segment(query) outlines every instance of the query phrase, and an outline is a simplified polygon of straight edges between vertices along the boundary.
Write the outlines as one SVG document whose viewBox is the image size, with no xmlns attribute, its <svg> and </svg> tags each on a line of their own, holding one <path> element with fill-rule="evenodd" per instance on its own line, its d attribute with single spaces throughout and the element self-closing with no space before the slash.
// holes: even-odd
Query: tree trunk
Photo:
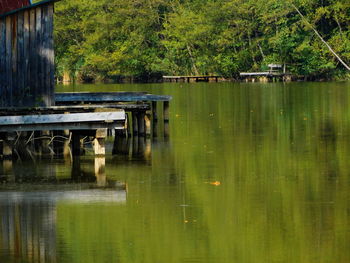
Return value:
<svg viewBox="0 0 350 263">
<path fill-rule="evenodd" d="M 307 25 L 311 28 L 320 39 L 327 47 L 330 51 L 338 60 L 346 69 L 350 71 L 350 67 L 342 60 L 330 46 L 323 38 L 315 28 L 311 25 L 300 11 L 295 5 L 291 3 L 291 4 L 293 7 L 302 18 Z"/>
<path fill-rule="evenodd" d="M 193 56 L 190 48 L 188 44 L 187 47 L 187 49 L 191 60 L 193 69 L 196 75 L 200 75 L 199 74 L 198 70 L 195 64 L 195 60 Z"/>
</svg>

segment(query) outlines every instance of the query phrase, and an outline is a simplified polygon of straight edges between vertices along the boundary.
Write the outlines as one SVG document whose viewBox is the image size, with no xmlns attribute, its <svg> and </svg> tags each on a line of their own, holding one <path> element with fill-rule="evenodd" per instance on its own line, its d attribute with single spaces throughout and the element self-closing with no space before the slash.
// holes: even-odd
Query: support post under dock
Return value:
<svg viewBox="0 0 350 263">
<path fill-rule="evenodd" d="M 14 138 L 13 134 L 4 132 L 5 133 L 0 133 L 0 140 L 2 140 L 2 151 L 0 154 L 1 155 L 3 159 L 12 159 L 13 154 L 13 150 Z"/>
<path fill-rule="evenodd" d="M 151 136 L 151 114 L 145 114 L 144 118 L 145 126 L 145 132 L 147 137 Z"/>
<path fill-rule="evenodd" d="M 75 156 L 80 156 L 82 152 L 81 150 L 81 146 L 80 133 L 79 131 L 72 131 L 72 155 Z"/>
<path fill-rule="evenodd" d="M 138 128 L 139 136 L 145 136 L 145 114 L 144 112 L 140 112 L 138 115 Z"/>
<path fill-rule="evenodd" d="M 187 83 L 194 82 L 211 82 L 213 81 L 218 82 L 218 80 L 220 77 L 221 76 L 213 75 L 199 75 L 197 76 L 163 76 L 163 80 L 165 81 L 176 82 L 182 81 L 183 82 L 189 82 Z"/>
<path fill-rule="evenodd" d="M 99 129 L 95 131 L 97 132 L 96 133 L 94 141 L 94 147 L 95 155 L 105 155 L 106 151 L 105 146 L 105 139 L 107 136 L 108 129 Z"/>
<path fill-rule="evenodd" d="M 164 122 L 169 122 L 169 101 L 164 101 L 163 106 L 163 110 Z"/>
<path fill-rule="evenodd" d="M 153 121 L 157 121 L 158 120 L 157 111 L 157 101 L 153 101 L 152 104 L 152 113 Z"/>
<path fill-rule="evenodd" d="M 133 136 L 138 136 L 138 116 L 136 115 L 139 115 L 135 112 L 132 112 L 132 128 Z"/>
</svg>

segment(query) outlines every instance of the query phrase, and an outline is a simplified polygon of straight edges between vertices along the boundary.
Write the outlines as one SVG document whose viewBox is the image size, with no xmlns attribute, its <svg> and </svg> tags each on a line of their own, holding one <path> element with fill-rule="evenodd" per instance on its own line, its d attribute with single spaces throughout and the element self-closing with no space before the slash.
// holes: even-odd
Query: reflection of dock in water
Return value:
<svg viewBox="0 0 350 263">
<path fill-rule="evenodd" d="M 66 206 L 73 207 L 91 207 L 91 205 L 121 207 L 127 203 L 127 184 L 119 181 L 126 181 L 120 171 L 137 166 L 147 172 L 151 169 L 152 161 L 152 147 L 157 147 L 158 143 L 164 141 L 140 136 L 120 136 L 118 140 L 107 139 L 106 146 L 113 154 L 105 156 L 94 156 L 92 146 L 85 147 L 86 152 L 79 156 L 73 156 L 65 143 L 55 143 L 51 145 L 55 155 L 34 155 L 27 156 L 20 151 L 18 160 L 0 160 L 0 248 L 2 252 L 0 256 L 0 262 L 59 262 L 60 237 L 57 231 L 60 215 Z"/>
<path fill-rule="evenodd" d="M 107 202 L 110 203 L 125 203 L 127 194 L 125 190 L 96 189 L 87 189 L 83 190 L 76 190 L 54 191 L 42 191 L 20 192 L 18 191 L 0 192 L 0 203 L 3 204 L 9 203 L 10 204 L 22 204 L 43 203 L 43 199 L 46 203 L 55 205 L 56 203 L 61 202 L 68 204 L 103 203 Z"/>
<path fill-rule="evenodd" d="M 45 199 L 38 202 L 31 202 L 21 203 L 20 200 L 14 203 L 10 200 L 1 201 L 0 206 L 0 218 L 1 222 L 0 227 L 0 235 L 1 239 L 0 244 L 2 251 L 6 251 L 7 255 L 3 262 L 13 262 L 15 257 L 20 262 L 56 262 L 56 208 L 54 203 L 48 202 Z"/>
<path fill-rule="evenodd" d="M 36 188 L 44 190 L 27 192 L 13 191 L 8 191 L 0 192 L 0 249 L 7 252 L 6 260 L 0 258 L 1 262 L 13 262 L 14 259 L 19 260 L 15 262 L 56 262 L 57 252 L 56 236 L 57 221 L 57 204 L 81 205 L 88 204 L 101 204 L 105 203 L 112 204 L 122 204 L 126 202 L 127 192 L 126 194 L 125 186 L 118 189 L 88 189 L 78 190 L 48 191 L 43 189 L 54 187 L 51 185 L 37 185 Z M 81 188 L 87 188 L 88 184 L 83 184 Z M 80 186 L 76 184 L 70 187 L 77 188 Z M 62 188 L 70 188 L 66 186 Z"/>
<path fill-rule="evenodd" d="M 1 262 L 12 262 L 14 258 L 22 260 L 17 262 L 56 262 L 57 255 L 56 250 L 57 246 L 56 241 L 56 229 L 57 225 L 56 218 L 57 214 L 56 205 L 58 203 L 74 204 L 109 203 L 124 203 L 126 200 L 126 190 L 114 190 L 88 189 L 86 190 L 57 191 L 13 192 L 4 192 L 0 193 L 0 249 L 8 252 L 7 259 L 1 260 Z"/>
<path fill-rule="evenodd" d="M 83 165 L 78 158 L 72 161 L 66 169 L 70 176 L 61 178 L 57 172 L 55 164 L 43 167 L 38 164 L 26 164 L 39 169 L 33 174 L 25 175 L 29 170 L 24 163 L 7 161 L 3 163 L 0 171 L 2 183 L 0 187 L 0 248 L 2 252 L 0 256 L 0 262 L 48 262 L 53 263 L 57 262 L 57 212 L 57 205 L 89 205 L 93 204 L 124 205 L 127 199 L 127 185 L 107 178 L 105 172 L 105 158 L 97 157 L 89 160 L 84 160 Z M 68 164 L 63 162 L 60 166 L 64 167 Z"/>
</svg>

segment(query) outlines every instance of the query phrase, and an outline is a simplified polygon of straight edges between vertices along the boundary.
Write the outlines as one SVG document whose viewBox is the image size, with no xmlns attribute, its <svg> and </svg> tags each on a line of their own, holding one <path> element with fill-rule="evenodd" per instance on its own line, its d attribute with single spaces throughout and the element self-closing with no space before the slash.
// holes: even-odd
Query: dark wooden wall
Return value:
<svg viewBox="0 0 350 263">
<path fill-rule="evenodd" d="M 0 107 L 7 107 L 11 106 L 15 107 L 26 106 L 49 106 L 54 105 L 54 64 L 53 29 L 53 22 L 54 4 L 51 2 L 18 11 L 18 12 L 0 18 Z"/>
</svg>

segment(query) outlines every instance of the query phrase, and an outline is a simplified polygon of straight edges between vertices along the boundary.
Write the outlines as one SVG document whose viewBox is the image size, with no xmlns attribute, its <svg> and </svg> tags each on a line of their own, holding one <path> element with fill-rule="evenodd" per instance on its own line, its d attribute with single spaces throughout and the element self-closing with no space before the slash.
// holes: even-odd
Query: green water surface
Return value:
<svg viewBox="0 0 350 263">
<path fill-rule="evenodd" d="M 182 262 L 245 263 L 285 262 L 296 263 L 346 263 L 350 261 L 350 82 L 336 83 L 330 83 L 250 84 L 227 83 L 88 85 L 58 86 L 56 91 L 146 91 L 156 94 L 165 94 L 174 96 L 170 106 L 170 137 L 153 139 L 147 146 L 151 153 L 128 157 L 107 155 L 105 172 L 107 179 L 125 183 L 127 188 L 120 191 L 119 201 L 73 202 L 62 199 L 53 200 L 40 196 L 30 201 L 25 191 L 17 200 L 2 201 L 0 205 L 0 262 L 125 263 L 178 263 Z M 34 177 L 72 178 L 74 169 L 71 162 L 57 159 L 15 162 L 10 173 L 4 163 L 0 173 L 11 178 L 20 192 L 36 184 L 29 179 L 32 173 Z M 88 155 L 81 157 L 82 170 L 78 176 L 93 175 L 94 158 Z M 47 193 L 64 190 L 69 181 L 65 185 L 51 186 Z M 22 178 L 27 178 L 25 187 L 20 183 Z"/>
</svg>

